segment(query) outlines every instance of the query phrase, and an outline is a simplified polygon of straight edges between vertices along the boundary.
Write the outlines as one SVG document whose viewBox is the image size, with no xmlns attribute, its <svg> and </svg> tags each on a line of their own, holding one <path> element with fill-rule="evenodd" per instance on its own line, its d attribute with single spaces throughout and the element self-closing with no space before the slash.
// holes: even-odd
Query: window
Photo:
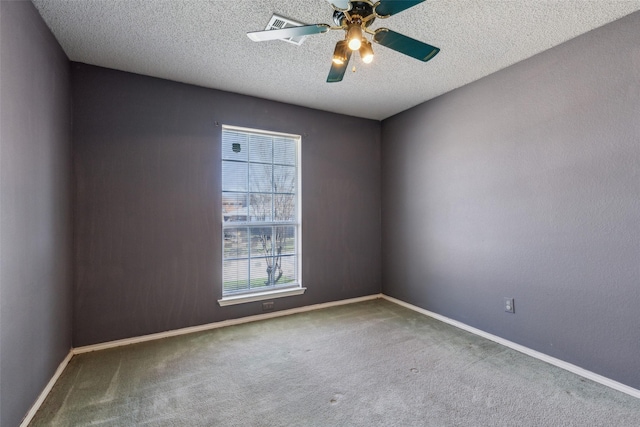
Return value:
<svg viewBox="0 0 640 427">
<path fill-rule="evenodd" d="M 226 305 L 304 293 L 300 278 L 300 169 L 299 165 L 300 151 L 300 137 L 296 136 L 228 126 L 222 126 L 222 186 L 223 280 L 221 305 Z"/>
</svg>

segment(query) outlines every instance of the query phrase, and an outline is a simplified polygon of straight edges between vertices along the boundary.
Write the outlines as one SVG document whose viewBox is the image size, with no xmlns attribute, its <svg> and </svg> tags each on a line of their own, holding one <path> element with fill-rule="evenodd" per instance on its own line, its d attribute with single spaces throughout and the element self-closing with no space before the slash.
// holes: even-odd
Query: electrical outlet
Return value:
<svg viewBox="0 0 640 427">
<path fill-rule="evenodd" d="M 270 302 L 264 302 L 262 303 L 262 307 L 263 311 L 272 310 L 274 309 L 274 302 L 272 301 Z"/>
<path fill-rule="evenodd" d="M 513 298 L 509 298 L 505 297 L 504 300 L 504 306 L 505 312 L 511 313 L 515 313 L 514 300 Z"/>
</svg>

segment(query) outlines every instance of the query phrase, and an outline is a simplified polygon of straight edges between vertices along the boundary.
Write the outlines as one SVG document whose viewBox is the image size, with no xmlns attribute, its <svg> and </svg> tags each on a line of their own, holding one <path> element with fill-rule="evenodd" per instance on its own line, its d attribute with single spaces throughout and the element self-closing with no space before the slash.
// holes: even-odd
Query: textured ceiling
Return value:
<svg viewBox="0 0 640 427">
<path fill-rule="evenodd" d="M 441 52 L 431 61 L 424 63 L 374 44 L 375 60 L 366 66 L 355 54 L 350 65 L 356 65 L 356 73 L 348 70 L 342 83 L 326 83 L 334 46 L 343 36 L 342 30 L 308 37 L 300 47 L 281 41 L 253 42 L 246 36 L 247 32 L 264 29 L 273 12 L 305 23 L 331 23 L 332 9 L 327 0 L 215 0 L 211 1 L 161 0 L 33 0 L 35 5 L 71 60 L 91 64 L 340 113 L 380 120 L 499 70 L 585 32 L 640 9 L 640 0 L 506 0 L 492 1 L 470 0 L 429 0 L 385 20 L 377 19 L 371 28 L 385 27 L 441 48 Z"/>
</svg>

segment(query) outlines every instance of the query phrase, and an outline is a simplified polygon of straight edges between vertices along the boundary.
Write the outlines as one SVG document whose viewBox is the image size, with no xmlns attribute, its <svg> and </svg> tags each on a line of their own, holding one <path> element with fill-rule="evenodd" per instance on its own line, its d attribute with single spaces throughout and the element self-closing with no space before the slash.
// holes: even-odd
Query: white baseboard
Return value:
<svg viewBox="0 0 640 427">
<path fill-rule="evenodd" d="M 66 367 L 73 356 L 73 352 L 71 349 L 67 355 L 60 364 L 54 374 L 41 393 L 38 398 L 33 405 L 20 424 L 20 427 L 27 427 L 46 398 L 56 382 Z"/>
<path fill-rule="evenodd" d="M 456 327 L 500 344 L 522 353 L 563 369 L 611 388 L 629 395 L 640 399 L 640 390 L 631 387 L 600 375 L 559 359 L 553 357 L 529 348 L 510 341 L 457 321 L 421 308 L 389 296 L 383 294 L 382 298 L 389 301 Z"/>
<path fill-rule="evenodd" d="M 262 320 L 279 317 L 326 308 L 376 299 L 382 298 L 383 294 L 374 294 L 367 296 L 330 302 L 261 314 L 207 324 L 173 330 L 141 336 L 102 343 L 98 344 L 79 347 L 72 349 L 73 354 L 79 354 L 138 343 L 160 339 L 203 331 Z"/>
</svg>

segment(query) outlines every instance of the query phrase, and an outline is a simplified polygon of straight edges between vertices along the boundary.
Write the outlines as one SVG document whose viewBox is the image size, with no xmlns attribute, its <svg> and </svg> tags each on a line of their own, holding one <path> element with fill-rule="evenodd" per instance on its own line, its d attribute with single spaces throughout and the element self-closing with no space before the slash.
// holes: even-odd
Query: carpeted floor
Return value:
<svg viewBox="0 0 640 427">
<path fill-rule="evenodd" d="M 373 426 L 640 426 L 640 400 L 595 383 L 502 346 L 383 300 L 374 300 L 80 355 L 74 357 L 30 425 L 77 426 Z"/>
</svg>

